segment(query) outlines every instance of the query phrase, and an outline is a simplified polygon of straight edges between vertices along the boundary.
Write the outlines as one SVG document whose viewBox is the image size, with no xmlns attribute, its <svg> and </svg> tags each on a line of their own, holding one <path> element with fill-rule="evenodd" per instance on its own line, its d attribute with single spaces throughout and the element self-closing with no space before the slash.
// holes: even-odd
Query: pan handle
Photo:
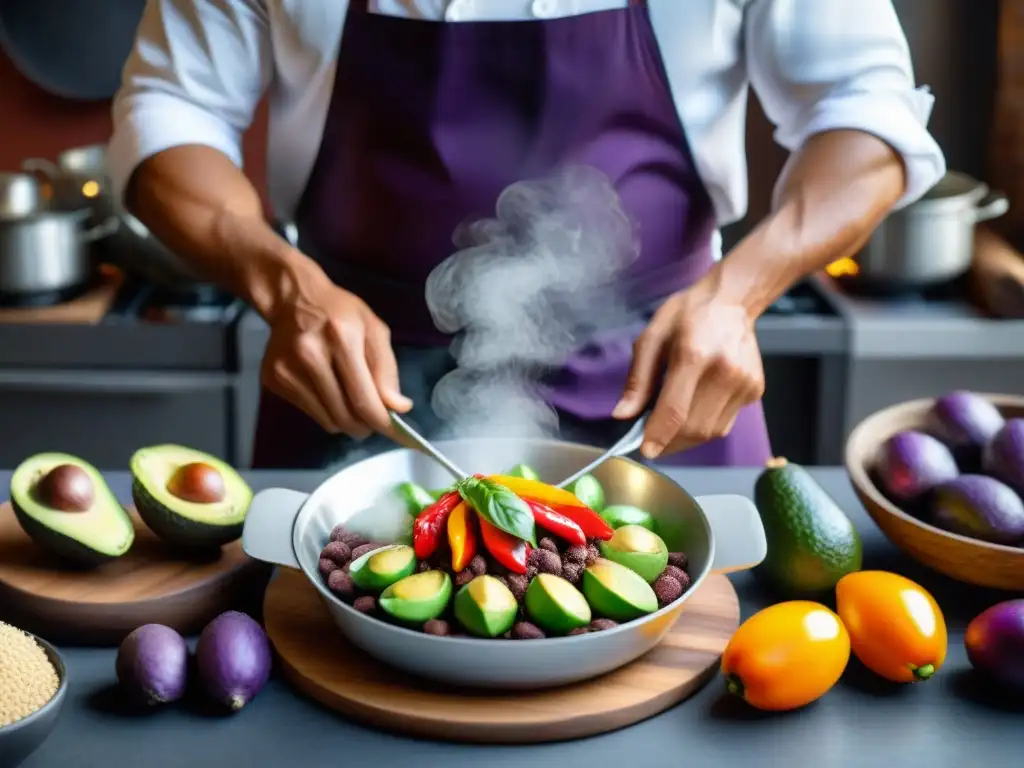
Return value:
<svg viewBox="0 0 1024 768">
<path fill-rule="evenodd" d="M 57 177 L 62 175 L 61 171 L 55 163 L 43 158 L 27 158 L 20 164 L 23 171 L 41 176 L 48 181 L 52 181 Z"/>
<path fill-rule="evenodd" d="M 308 498 L 308 494 L 281 488 L 272 488 L 258 492 L 253 498 L 246 516 L 242 537 L 242 546 L 245 553 L 254 559 L 280 566 L 296 569 L 300 567 L 292 542 L 293 528 L 300 509 Z"/>
<path fill-rule="evenodd" d="M 697 496 L 696 501 L 706 515 L 712 531 L 714 549 L 712 573 L 728 573 L 751 569 L 763 561 L 767 553 L 766 537 L 759 513 L 752 501 L 741 495 L 724 494 L 720 495 Z"/>
</svg>

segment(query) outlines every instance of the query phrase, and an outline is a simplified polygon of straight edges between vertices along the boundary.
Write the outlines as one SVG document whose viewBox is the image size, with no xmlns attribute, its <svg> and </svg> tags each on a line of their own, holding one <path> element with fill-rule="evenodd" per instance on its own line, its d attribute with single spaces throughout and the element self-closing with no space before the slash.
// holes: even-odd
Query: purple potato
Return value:
<svg viewBox="0 0 1024 768">
<path fill-rule="evenodd" d="M 116 675 L 120 685 L 137 701 L 150 705 L 169 703 L 178 700 L 185 694 L 188 676 L 189 650 L 184 638 L 172 628 L 157 624 L 148 624 L 139 627 L 130 633 L 122 642 L 118 650 L 115 665 Z"/>
<path fill-rule="evenodd" d="M 965 647 L 969 661 L 974 668 L 998 684 L 1024 693 L 1024 598 L 999 603 L 982 612 L 969 623 L 965 633 Z"/>
<path fill-rule="evenodd" d="M 986 446 L 983 455 L 983 467 L 985 471 L 1013 488 L 1019 493 L 1024 494 L 1024 418 L 1015 418 L 1007 421 Z"/>
<path fill-rule="evenodd" d="M 884 489 L 890 497 L 899 502 L 909 502 L 915 500 L 938 484 L 954 479 L 960 474 L 955 458 L 947 446 L 932 436 L 916 431 L 906 431 L 894 435 L 884 444 L 877 468 L 878 475 Z"/>
<path fill-rule="evenodd" d="M 955 456 L 972 470 L 979 467 L 982 448 L 1004 424 L 1004 419 L 996 407 L 982 396 L 967 391 L 957 391 L 936 399 L 930 415 L 930 430 L 953 450 Z"/>
<path fill-rule="evenodd" d="M 212 698 L 236 711 L 240 709 L 255 697 L 269 679 L 272 663 L 269 640 L 260 625 L 246 614 L 236 611 L 227 611 L 211 621 L 202 632 L 196 647 L 197 670 L 205 690 Z"/>
<path fill-rule="evenodd" d="M 988 542 L 1003 544 L 1015 544 L 1024 539 L 1024 502 L 1010 487 L 995 479 L 987 476 L 966 474 L 935 487 L 931 501 L 931 518 L 935 525 L 949 531 Z"/>
</svg>

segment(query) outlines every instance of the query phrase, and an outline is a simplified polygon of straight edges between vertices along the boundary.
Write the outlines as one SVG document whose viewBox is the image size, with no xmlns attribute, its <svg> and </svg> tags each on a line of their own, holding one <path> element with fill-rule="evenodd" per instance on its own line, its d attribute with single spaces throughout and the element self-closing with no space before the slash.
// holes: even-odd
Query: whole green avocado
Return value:
<svg viewBox="0 0 1024 768">
<path fill-rule="evenodd" d="M 862 569 L 862 542 L 854 525 L 837 503 L 805 469 L 782 458 L 772 458 L 755 482 L 754 499 L 764 526 L 767 544 L 767 557 L 754 571 L 757 577 L 765 579 L 782 592 L 795 595 L 806 595 L 831 591 L 842 576 Z"/>
</svg>

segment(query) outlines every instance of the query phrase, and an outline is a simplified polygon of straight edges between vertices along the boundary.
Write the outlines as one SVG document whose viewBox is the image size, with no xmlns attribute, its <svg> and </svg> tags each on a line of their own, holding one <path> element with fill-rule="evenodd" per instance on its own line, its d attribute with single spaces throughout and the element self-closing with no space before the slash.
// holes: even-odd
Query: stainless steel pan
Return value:
<svg viewBox="0 0 1024 768">
<path fill-rule="evenodd" d="M 764 533 L 756 508 L 745 496 L 733 495 L 694 497 L 660 473 L 628 459 L 611 459 L 594 472 L 606 490 L 608 502 L 635 504 L 651 512 L 669 549 L 688 553 L 693 586 L 681 600 L 643 618 L 599 633 L 534 641 L 468 639 L 437 637 L 388 624 L 360 613 L 331 595 L 318 572 L 319 555 L 333 527 L 341 522 L 375 540 L 398 540 L 408 535 L 412 522 L 404 508 L 388 501 L 397 482 L 414 481 L 428 487 L 444 487 L 451 479 L 434 461 L 413 450 L 399 449 L 353 464 L 324 481 L 311 495 L 284 489 L 269 489 L 255 495 L 243 531 L 243 549 L 253 558 L 302 571 L 317 590 L 338 628 L 356 645 L 386 663 L 413 674 L 454 685 L 504 689 L 532 689 L 571 683 L 604 674 L 641 656 L 658 643 L 681 616 L 684 622 L 686 601 L 710 573 L 743 570 L 760 563 L 767 551 Z M 555 441 L 459 440 L 436 444 L 453 461 L 475 472 L 497 473 L 522 461 L 536 468 L 547 482 L 556 482 L 600 455 L 599 449 Z"/>
</svg>

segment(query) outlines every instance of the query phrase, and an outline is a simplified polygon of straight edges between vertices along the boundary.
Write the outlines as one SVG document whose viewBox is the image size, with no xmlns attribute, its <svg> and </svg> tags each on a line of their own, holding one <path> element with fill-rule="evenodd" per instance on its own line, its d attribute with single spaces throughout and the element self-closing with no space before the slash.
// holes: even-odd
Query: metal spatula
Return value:
<svg viewBox="0 0 1024 768">
<path fill-rule="evenodd" d="M 413 444 L 413 446 L 432 458 L 445 468 L 455 479 L 461 480 L 470 476 L 456 465 L 421 435 L 407 422 L 398 414 L 393 411 L 389 411 L 390 418 L 398 431 Z"/>
<path fill-rule="evenodd" d="M 651 411 L 647 411 L 640 416 L 623 436 L 604 453 L 596 459 L 556 485 L 556 487 L 563 488 L 567 487 L 584 475 L 589 473 L 608 459 L 627 455 L 639 449 L 643 442 L 645 427 Z"/>
</svg>

